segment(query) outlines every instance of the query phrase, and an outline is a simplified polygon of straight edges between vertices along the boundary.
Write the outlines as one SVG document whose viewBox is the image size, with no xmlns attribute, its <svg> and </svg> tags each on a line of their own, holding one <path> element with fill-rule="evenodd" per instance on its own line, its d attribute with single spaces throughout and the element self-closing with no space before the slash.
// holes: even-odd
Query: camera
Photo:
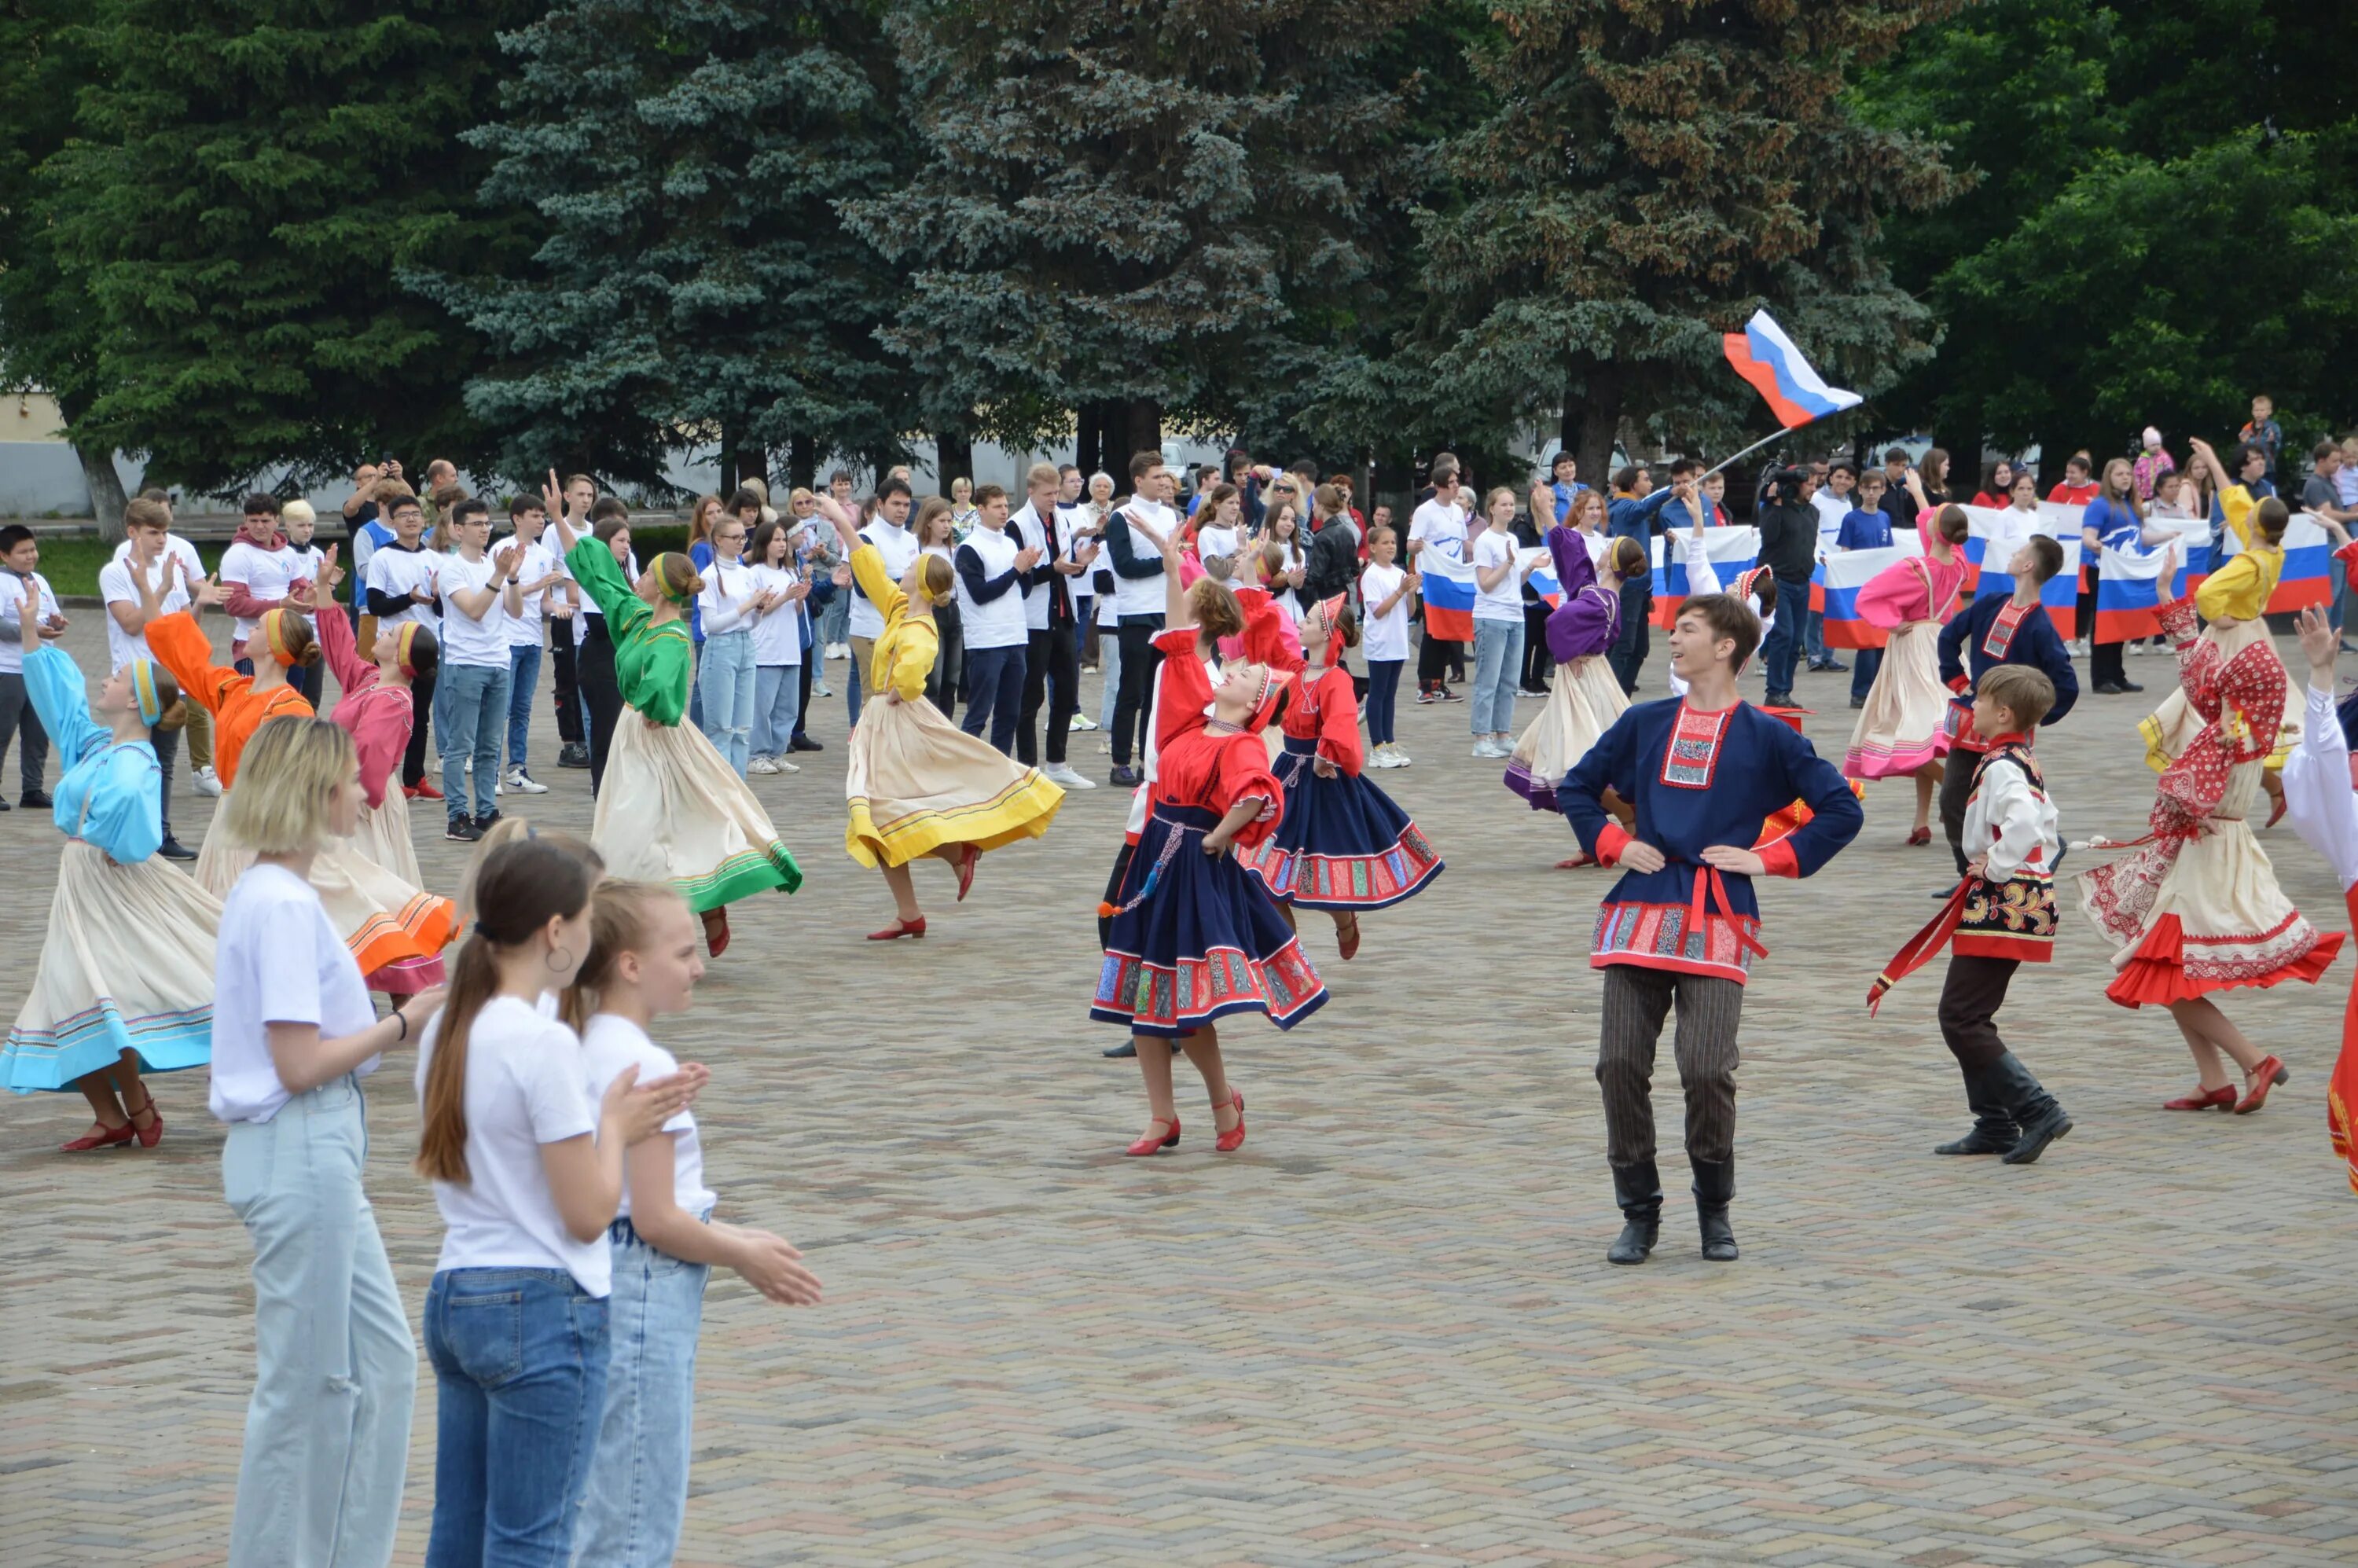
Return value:
<svg viewBox="0 0 2358 1568">
<path fill-rule="evenodd" d="M 1779 503 L 1788 504 L 1800 503 L 1808 496 L 1812 479 L 1807 469 L 1794 466 L 1783 466 L 1771 470 L 1764 478 L 1764 487 L 1770 497 Z"/>
</svg>

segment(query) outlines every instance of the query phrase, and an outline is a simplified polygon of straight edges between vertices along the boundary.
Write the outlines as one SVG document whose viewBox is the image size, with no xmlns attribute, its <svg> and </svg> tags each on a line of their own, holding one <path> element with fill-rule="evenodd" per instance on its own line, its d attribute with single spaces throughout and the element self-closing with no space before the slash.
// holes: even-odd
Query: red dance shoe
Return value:
<svg viewBox="0 0 2358 1568">
<path fill-rule="evenodd" d="M 117 1129 L 102 1129 L 59 1145 L 61 1152 L 85 1152 L 130 1144 L 137 1139 L 136 1130 L 128 1122 Z"/>
<path fill-rule="evenodd" d="M 1929 826 L 1912 828 L 1905 841 L 1910 847 L 1929 845 L 1932 839 Z"/>
<path fill-rule="evenodd" d="M 724 906 L 702 912 L 701 917 L 708 956 L 716 959 L 727 950 L 731 938 L 729 922 Z"/>
<path fill-rule="evenodd" d="M 2288 800 L 2287 795 L 2280 791 L 2275 796 L 2270 813 L 2264 824 L 2264 827 L 2273 828 L 2283 818 L 2288 807 Z"/>
<path fill-rule="evenodd" d="M 1357 918 L 1355 913 L 1349 918 L 1347 925 L 1338 927 L 1337 935 L 1339 957 L 1347 963 L 1354 958 L 1360 946 L 1361 932 Z"/>
<path fill-rule="evenodd" d="M 925 917 L 921 915 L 913 922 L 897 920 L 891 926 L 868 934 L 867 941 L 888 941 L 906 937 L 921 938 L 925 935 L 926 924 Z"/>
<path fill-rule="evenodd" d="M 406 793 L 412 798 L 425 798 L 434 800 L 442 800 L 444 795 L 429 778 L 424 778 L 412 789 L 406 789 Z"/>
<path fill-rule="evenodd" d="M 164 1129 L 163 1119 L 150 1094 L 143 1106 L 137 1110 L 126 1109 L 141 1149 L 151 1149 L 160 1142 Z M 150 1115 L 151 1120 L 146 1127 L 139 1127 L 136 1118 L 143 1114 Z"/>
<path fill-rule="evenodd" d="M 1127 1148 L 1124 1154 L 1129 1157 L 1145 1157 L 1153 1155 L 1165 1148 L 1175 1147 L 1180 1141 L 1181 1126 L 1176 1116 L 1167 1120 L 1159 1118 L 1150 1119 L 1149 1132 Z M 1150 1130 L 1156 1125 L 1167 1125 L 1169 1130 L 1166 1136 L 1157 1137 Z"/>
<path fill-rule="evenodd" d="M 2190 1095 L 2164 1102 L 2163 1108 L 2172 1110 L 2200 1111 L 2216 1108 L 2229 1111 L 2236 1108 L 2237 1095 L 2231 1086 L 2223 1086 L 2215 1089 L 2198 1088 Z"/>
<path fill-rule="evenodd" d="M 956 865 L 957 885 L 957 902 L 964 902 L 971 887 L 979 857 L 979 850 L 976 846 L 969 844 L 964 847 L 964 853 Z"/>
<path fill-rule="evenodd" d="M 1572 870 L 1580 869 L 1595 864 L 1595 860 L 1585 851 L 1575 851 L 1574 854 L 1555 863 L 1554 869 L 1563 870 Z"/>
<path fill-rule="evenodd" d="M 2271 1088 L 2288 1082 L 2290 1075 L 2288 1069 L 2277 1056 L 2270 1054 L 2254 1068 L 2250 1076 L 2252 1086 L 2245 1095 L 2233 1105 L 2233 1113 L 2239 1115 L 2249 1114 L 2261 1109 Z"/>
<path fill-rule="evenodd" d="M 1234 1128 L 1218 1133 L 1216 1140 L 1216 1150 L 1220 1152 L 1230 1152 L 1241 1147 L 1246 1139 L 1246 1129 L 1244 1118 L 1244 1100 L 1240 1092 L 1232 1091 L 1232 1105 L 1238 1119 Z"/>
</svg>

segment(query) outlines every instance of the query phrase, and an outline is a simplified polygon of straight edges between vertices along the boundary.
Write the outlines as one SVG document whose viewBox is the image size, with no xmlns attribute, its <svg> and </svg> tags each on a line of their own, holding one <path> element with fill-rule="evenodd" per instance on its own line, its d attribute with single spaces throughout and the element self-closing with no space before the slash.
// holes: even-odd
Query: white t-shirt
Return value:
<svg viewBox="0 0 2358 1568">
<path fill-rule="evenodd" d="M 481 618 L 467 614 L 452 595 L 460 590 L 474 592 L 489 588 L 500 576 L 501 568 L 488 555 L 471 563 L 455 552 L 438 558 L 437 584 L 443 613 L 440 633 L 442 664 L 456 666 L 509 668 L 510 658 L 503 591 L 494 594 Z"/>
<path fill-rule="evenodd" d="M 1399 565 L 1387 566 L 1370 563 L 1363 569 L 1359 581 L 1360 592 L 1367 617 L 1363 624 L 1363 654 L 1369 661 L 1402 661 L 1409 656 L 1409 605 L 1412 595 L 1403 594 L 1388 613 L 1378 617 L 1375 610 L 1400 588 L 1407 574 Z"/>
<path fill-rule="evenodd" d="M 284 600 L 299 569 L 299 559 L 282 539 L 276 548 L 266 550 L 244 538 L 233 542 L 224 553 L 219 573 L 222 584 L 243 583 L 249 595 L 259 600 Z M 249 641 L 259 623 L 258 617 L 234 617 L 233 639 Z"/>
<path fill-rule="evenodd" d="M 1161 555 L 1146 537 L 1130 525 L 1131 517 L 1144 523 L 1166 538 L 1179 522 L 1178 514 L 1168 506 L 1134 496 L 1107 520 L 1107 529 L 1130 528 L 1130 548 L 1136 558 L 1158 563 L 1156 570 L 1138 579 L 1116 574 L 1116 589 L 1112 597 L 1117 616 L 1162 615 L 1167 609 L 1165 572 L 1160 566 Z M 1111 553 L 1109 547 L 1105 558 L 1110 564 Z"/>
<path fill-rule="evenodd" d="M 888 579 L 896 583 L 902 580 L 920 551 L 915 534 L 905 526 L 894 526 L 880 514 L 860 533 L 863 540 L 878 548 Z M 862 594 L 854 594 L 849 613 L 848 635 L 873 640 L 883 633 L 884 622 L 882 611 Z"/>
<path fill-rule="evenodd" d="M 405 549 L 396 542 L 382 546 L 373 553 L 367 569 L 366 589 L 393 598 L 404 598 L 421 587 L 432 591 L 437 576 L 447 557 L 423 547 Z M 379 619 L 381 628 L 413 621 L 434 631 L 439 627 L 439 615 L 434 603 L 414 602 L 406 608 Z"/>
<path fill-rule="evenodd" d="M 186 538 L 167 531 L 165 549 L 182 561 L 188 569 L 189 581 L 201 581 L 207 574 L 196 547 Z M 112 559 L 115 561 L 126 560 L 131 551 L 131 541 L 127 538 L 116 545 Z"/>
<path fill-rule="evenodd" d="M 606 1236 L 578 1242 L 565 1227 L 542 1163 L 541 1146 L 597 1133 L 597 1106 L 586 1096 L 582 1044 L 570 1029 L 541 1016 L 531 1002 L 499 995 L 480 1010 L 467 1033 L 465 1094 L 467 1184 L 435 1180 L 432 1190 L 447 1230 L 435 1271 L 483 1268 L 563 1269 L 593 1298 L 611 1293 L 611 1255 Z M 438 1013 L 421 1036 L 415 1080 L 421 1103 L 444 1012 Z"/>
<path fill-rule="evenodd" d="M 631 1020 L 600 1012 L 590 1018 L 581 1038 L 586 1092 L 592 1106 L 600 1102 L 609 1086 L 625 1066 L 635 1065 L 640 1068 L 637 1083 L 644 1085 L 673 1075 L 679 1069 L 676 1059 Z M 672 1135 L 674 1153 L 674 1198 L 679 1209 L 692 1216 L 705 1216 L 713 1206 L 717 1197 L 704 1184 L 699 1136 L 693 1114 L 685 1109 L 665 1123 L 661 1131 Z M 631 1215 L 632 1201 L 626 1179 L 618 1217 Z"/>
<path fill-rule="evenodd" d="M 1833 550 L 1844 519 L 1855 506 L 1856 492 L 1855 488 L 1846 497 L 1836 497 L 1830 488 L 1821 488 L 1811 498 L 1820 516 L 1819 534 L 1819 551 L 1821 555 Z"/>
<path fill-rule="evenodd" d="M 798 666 L 802 661 L 799 615 L 801 600 L 782 604 L 752 622 L 752 646 L 756 666 Z M 801 580 L 798 573 L 790 568 L 775 568 L 764 565 L 751 568 L 758 590 L 765 594 L 790 589 Z"/>
<path fill-rule="evenodd" d="M 1477 572 L 1505 566 L 1509 569 L 1496 588 L 1483 589 L 1476 576 L 1477 596 L 1473 614 L 1476 621 L 1508 622 L 1520 624 L 1524 615 L 1520 593 L 1521 579 L 1513 568 L 1517 557 L 1517 543 L 1512 534 L 1487 528 L 1475 539 L 1472 559 Z"/>
<path fill-rule="evenodd" d="M 1243 537 L 1241 529 L 1208 524 L 1199 526 L 1196 535 L 1198 559 L 1207 560 L 1216 557 L 1235 557 Z"/>
<path fill-rule="evenodd" d="M 543 642 L 543 621 L 552 591 L 562 600 L 562 587 L 556 587 L 523 596 L 525 612 L 520 616 L 503 616 L 507 642 L 511 647 L 539 647 Z M 554 551 L 539 540 L 522 546 L 524 555 L 515 578 L 521 587 L 526 587 L 560 570 Z M 492 547 L 490 554 L 495 561 L 504 552 L 518 548 L 514 536 Z"/>
<path fill-rule="evenodd" d="M 308 882 L 282 866 L 257 862 L 242 874 L 225 902 L 216 946 L 209 1108 L 220 1120 L 268 1122 L 291 1097 L 279 1077 L 267 1044 L 267 1023 L 316 1024 L 322 1041 L 355 1034 L 375 1023 L 376 1014 L 357 963 Z M 360 1076 L 374 1072 L 380 1059 L 372 1055 L 355 1070 Z"/>
<path fill-rule="evenodd" d="M 1412 515 L 1409 537 L 1412 544 L 1421 543 L 1453 559 L 1464 560 L 1467 535 L 1466 514 L 1454 505 L 1445 505 L 1434 498 L 1421 503 Z"/>
<path fill-rule="evenodd" d="M 5 632 L 0 632 L 0 673 L 22 673 L 21 616 L 33 594 L 38 592 L 38 600 L 34 601 L 37 619 L 44 621 L 61 613 L 54 594 L 44 576 L 37 571 L 30 577 L 31 589 L 11 570 L 0 569 L 0 618 L 5 618 Z"/>
<path fill-rule="evenodd" d="M 98 580 L 102 599 L 108 607 L 106 631 L 112 669 L 119 669 L 134 660 L 153 658 L 144 633 L 126 633 L 113 616 L 111 606 L 125 602 L 136 612 L 142 603 L 131 561 L 126 557 L 115 560 L 101 570 Z M 164 589 L 160 610 L 168 614 L 185 609 L 190 600 L 178 578 L 173 578 L 168 589 L 164 586 L 170 568 L 170 557 L 160 555 L 146 575 L 150 589 Z"/>
</svg>

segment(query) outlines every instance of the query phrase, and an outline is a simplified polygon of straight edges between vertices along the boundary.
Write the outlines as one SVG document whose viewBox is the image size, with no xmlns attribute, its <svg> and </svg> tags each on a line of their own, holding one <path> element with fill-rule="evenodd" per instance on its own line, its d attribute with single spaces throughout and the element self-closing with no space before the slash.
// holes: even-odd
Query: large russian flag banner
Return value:
<svg viewBox="0 0 2358 1568">
<path fill-rule="evenodd" d="M 2321 522 L 2311 514 L 2300 513 L 2290 517 L 2283 541 L 2285 558 L 2283 574 L 2266 607 L 2267 613 L 2289 613 L 2309 606 L 2328 603 L 2331 597 L 2332 544 Z M 2220 531 L 2214 567 L 2242 551 L 2242 546 L 2231 528 Z"/>
<path fill-rule="evenodd" d="M 1682 536 L 1680 547 L 1673 549 L 1668 535 L 1656 535 L 1652 542 L 1653 608 L 1650 623 L 1665 629 L 1674 625 L 1681 603 L 1693 591 L 1683 551 L 1689 546 Z M 1721 591 L 1730 588 L 1736 575 L 1758 564 L 1759 531 L 1752 526 L 1706 527 L 1704 535 L 1705 554 Z"/>
<path fill-rule="evenodd" d="M 1856 603 L 1858 590 L 1886 568 L 1921 554 L 1920 548 L 1898 545 L 1876 549 L 1835 552 L 1823 565 L 1823 639 L 1828 648 L 1880 648 L 1886 644 L 1888 631 L 1859 617 Z"/>
<path fill-rule="evenodd" d="M 1825 596 L 1826 583 L 1825 561 L 1838 555 L 1856 552 L 1844 552 L 1829 549 L 1819 561 L 1812 572 L 1809 610 L 1823 615 L 1825 611 Z M 1913 532 L 1894 532 L 1892 546 L 1887 547 L 1902 557 L 1920 556 L 1923 552 L 1920 536 Z M 1879 646 L 1880 643 L 1865 645 Z"/>
<path fill-rule="evenodd" d="M 1968 568 L 1964 592 L 1971 599 L 2010 596 L 2017 584 L 2007 568 L 2017 550 L 2036 533 L 2056 538 L 2063 552 L 2063 567 L 2042 587 L 2041 602 L 2059 634 L 2067 641 L 2076 635 L 2076 615 L 2082 543 L 2076 522 L 2042 513 L 2028 514 L 2012 510 L 1965 507 L 1970 531 L 1965 548 Z"/>
<path fill-rule="evenodd" d="M 1424 611 L 1425 636 L 1471 643 L 1475 635 L 1473 612 L 1477 592 L 1473 566 L 1433 548 L 1421 552 L 1417 558 Z"/>
<path fill-rule="evenodd" d="M 2166 593 L 2159 579 L 2168 551 L 2166 547 L 2130 556 L 2108 547 L 2101 550 L 2096 587 L 2094 642 L 2102 644 L 2158 635 L 2158 606 L 2187 593 L 2189 571 L 2182 562 Z"/>
<path fill-rule="evenodd" d="M 1519 571 L 1536 557 L 1541 564 L 1528 579 L 1531 586 L 1550 607 L 1560 607 L 1564 598 L 1563 586 L 1554 571 L 1552 554 L 1545 547 L 1519 547 L 1516 557 L 1516 567 Z M 1590 533 L 1583 535 L 1592 565 L 1600 562 L 1611 540 L 1609 535 L 1599 533 Z"/>
<path fill-rule="evenodd" d="M 1829 385 L 1765 309 L 1754 312 L 1742 333 L 1724 334 L 1724 351 L 1733 369 L 1760 393 L 1784 428 L 1792 429 L 1860 405 L 1860 394 Z"/>
</svg>

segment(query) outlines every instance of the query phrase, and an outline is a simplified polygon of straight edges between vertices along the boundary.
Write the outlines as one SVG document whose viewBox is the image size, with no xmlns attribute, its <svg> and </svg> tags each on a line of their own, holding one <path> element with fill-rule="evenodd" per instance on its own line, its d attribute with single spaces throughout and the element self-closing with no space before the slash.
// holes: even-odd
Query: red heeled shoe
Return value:
<svg viewBox="0 0 2358 1568">
<path fill-rule="evenodd" d="M 160 1141 L 164 1129 L 163 1119 L 153 1099 L 152 1091 L 140 1109 L 133 1110 L 126 1107 L 126 1112 L 141 1149 L 152 1149 Z M 143 1113 L 153 1118 L 147 1126 L 140 1127 L 136 1119 Z"/>
<path fill-rule="evenodd" d="M 2163 1102 L 2163 1108 L 2169 1110 L 2200 1111 L 2215 1108 L 2231 1111 L 2236 1104 L 2237 1095 L 2232 1086 L 2223 1086 L 2215 1089 L 2197 1088 L 2192 1094 Z"/>
<path fill-rule="evenodd" d="M 969 844 L 964 847 L 964 853 L 955 867 L 957 878 L 957 902 L 964 902 L 971 887 L 979 857 L 979 850 L 976 846 Z"/>
<path fill-rule="evenodd" d="M 1238 1119 L 1234 1128 L 1218 1133 L 1216 1139 L 1216 1150 L 1220 1152 L 1231 1152 L 1242 1146 L 1246 1137 L 1246 1129 L 1244 1118 L 1244 1099 L 1240 1092 L 1232 1091 L 1232 1105 L 1238 1115 Z"/>
<path fill-rule="evenodd" d="M 716 959 L 725 952 L 730 943 L 730 931 L 725 907 L 705 910 L 701 916 L 708 956 Z"/>
<path fill-rule="evenodd" d="M 1163 1149 L 1175 1147 L 1180 1141 L 1181 1128 L 1179 1119 L 1175 1116 L 1171 1119 L 1152 1118 L 1148 1126 L 1167 1125 L 1169 1129 L 1168 1135 L 1158 1138 L 1150 1131 L 1127 1148 L 1124 1154 L 1129 1157 L 1141 1157 L 1152 1156 Z"/>
<path fill-rule="evenodd" d="M 59 1144 L 59 1152 L 85 1152 L 124 1145 L 134 1142 L 137 1137 L 136 1130 L 128 1122 L 117 1129 L 104 1129 Z"/>
<path fill-rule="evenodd" d="M 2264 825 L 2264 828 L 2273 828 L 2286 814 L 2288 807 L 2288 799 L 2280 790 L 2275 796 L 2271 810 Z"/>
<path fill-rule="evenodd" d="M 1360 946 L 1361 933 L 1358 920 L 1356 914 L 1351 914 L 1347 925 L 1337 927 L 1338 954 L 1342 961 L 1347 962 L 1354 958 Z"/>
<path fill-rule="evenodd" d="M 868 934 L 867 941 L 887 941 L 906 937 L 921 938 L 925 935 L 926 925 L 925 918 L 922 914 L 914 921 L 896 920 L 891 926 Z"/>
<path fill-rule="evenodd" d="M 1906 838 L 1906 844 L 1912 847 L 1928 845 L 1932 841 L 1929 826 L 1913 827 Z"/>
<path fill-rule="evenodd" d="M 1595 864 L 1594 859 L 1584 851 L 1576 851 L 1574 855 L 1555 863 L 1554 869 L 1566 870 L 1581 869 Z"/>
<path fill-rule="evenodd" d="M 2250 1114 L 2261 1108 L 2271 1088 L 2288 1082 L 2290 1076 L 2288 1069 L 2277 1056 L 2270 1054 L 2254 1068 L 2251 1074 L 2252 1086 L 2246 1094 L 2233 1105 L 2233 1113 L 2238 1115 Z"/>
</svg>

